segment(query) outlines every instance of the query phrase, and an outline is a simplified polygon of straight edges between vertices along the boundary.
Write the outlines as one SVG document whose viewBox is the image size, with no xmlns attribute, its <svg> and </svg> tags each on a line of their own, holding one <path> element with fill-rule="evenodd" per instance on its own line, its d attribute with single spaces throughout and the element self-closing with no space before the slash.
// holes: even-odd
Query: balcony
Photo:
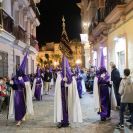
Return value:
<svg viewBox="0 0 133 133">
<path fill-rule="evenodd" d="M 35 3 L 34 0 L 29 0 L 30 4 L 30 6 L 33 10 L 36 15 L 37 18 L 39 18 L 40 14 L 38 8 L 37 8 Z"/>
<path fill-rule="evenodd" d="M 92 33 L 93 33 L 94 36 L 99 36 L 103 31 L 107 29 L 107 26 L 105 22 L 99 22 L 97 26 L 95 28 Z"/>
<path fill-rule="evenodd" d="M 14 20 L 2 9 L 0 9 L 0 29 L 3 29 L 9 33 L 13 35 L 13 34 Z"/>
<path fill-rule="evenodd" d="M 120 18 L 123 14 L 125 9 L 126 5 L 117 5 L 105 19 L 105 22 L 108 24 L 116 23 Z"/>
<path fill-rule="evenodd" d="M 26 31 L 22 28 L 19 26 L 15 27 L 14 28 L 14 33 L 17 41 L 18 40 L 19 40 L 25 43 L 27 42 Z"/>
<path fill-rule="evenodd" d="M 124 0 L 116 0 L 116 1 L 112 3 L 110 2 L 106 3 L 105 6 L 105 13 L 106 19 L 105 17 L 105 22 L 108 24 L 116 23 L 120 18 L 124 12 L 126 5 L 124 2 Z"/>
<path fill-rule="evenodd" d="M 38 45 L 38 41 L 36 39 L 33 35 L 30 35 L 30 45 L 34 47 L 37 43 Z"/>
</svg>

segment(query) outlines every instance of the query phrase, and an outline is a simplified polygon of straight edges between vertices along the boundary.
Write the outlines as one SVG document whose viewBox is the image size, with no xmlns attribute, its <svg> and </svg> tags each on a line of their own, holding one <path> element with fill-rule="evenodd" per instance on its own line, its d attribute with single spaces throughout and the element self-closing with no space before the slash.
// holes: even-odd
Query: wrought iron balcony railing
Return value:
<svg viewBox="0 0 133 133">
<path fill-rule="evenodd" d="M 0 28 L 1 28 L 10 33 L 11 34 L 13 34 L 14 21 L 1 7 L 0 9 Z"/>
<path fill-rule="evenodd" d="M 92 20 L 91 26 L 89 28 L 89 33 L 91 33 L 97 26 L 100 22 L 104 22 L 105 19 L 117 5 L 122 5 L 126 3 L 124 1 L 126 0 L 106 0 L 105 3 L 105 8 L 100 8 L 97 10 L 95 15 Z"/>
<path fill-rule="evenodd" d="M 105 3 L 105 17 L 108 16 L 111 11 L 118 5 L 121 5 L 126 3 L 124 1 L 126 0 L 106 0 Z"/>
<path fill-rule="evenodd" d="M 30 4 L 30 8 L 31 6 L 32 8 L 35 13 L 37 18 L 39 18 L 40 12 L 39 14 L 39 9 L 37 8 L 35 3 L 34 0 L 29 0 Z"/>
<path fill-rule="evenodd" d="M 33 35 L 30 35 L 30 45 L 34 47 L 36 43 L 37 44 L 38 43 L 36 39 Z"/>
<path fill-rule="evenodd" d="M 20 26 L 16 26 L 15 28 L 14 26 L 14 34 L 16 38 L 16 40 L 19 40 L 25 43 L 27 42 L 27 38 L 26 31 L 22 28 Z"/>
</svg>

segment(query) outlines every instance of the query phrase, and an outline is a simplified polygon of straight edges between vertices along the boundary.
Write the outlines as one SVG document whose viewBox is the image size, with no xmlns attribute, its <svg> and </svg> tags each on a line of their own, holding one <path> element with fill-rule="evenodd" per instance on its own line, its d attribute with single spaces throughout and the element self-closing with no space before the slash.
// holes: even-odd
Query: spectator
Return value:
<svg viewBox="0 0 133 133">
<path fill-rule="evenodd" d="M 112 64 L 111 67 L 112 68 L 111 75 L 111 80 L 113 83 L 114 90 L 117 102 L 117 106 L 120 106 L 120 96 L 118 92 L 119 90 L 120 81 L 121 81 L 119 70 L 117 69 L 115 64 Z"/>
<path fill-rule="evenodd" d="M 6 86 L 4 85 L 4 81 L 2 77 L 0 77 L 0 114 L 2 110 L 2 106 L 4 99 L 5 101 L 6 93 Z"/>
<path fill-rule="evenodd" d="M 128 105 L 131 115 L 131 123 L 130 127 L 132 127 L 133 125 L 133 82 L 130 76 L 130 69 L 126 68 L 128 69 L 124 69 L 124 77 L 121 81 L 119 90 L 119 94 L 121 95 L 120 112 L 120 122 L 117 126 L 118 129 L 120 129 L 124 128 L 124 115 L 125 109 Z"/>
<path fill-rule="evenodd" d="M 48 95 L 49 93 L 50 88 L 50 84 L 52 77 L 52 73 L 48 70 L 50 69 L 46 69 L 45 75 L 44 75 L 45 89 L 45 94 Z"/>
</svg>

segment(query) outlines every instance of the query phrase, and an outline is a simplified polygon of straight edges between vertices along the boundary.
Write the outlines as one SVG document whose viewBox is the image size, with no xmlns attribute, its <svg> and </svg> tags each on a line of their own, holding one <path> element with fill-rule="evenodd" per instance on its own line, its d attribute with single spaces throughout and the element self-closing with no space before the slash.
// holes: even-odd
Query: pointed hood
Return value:
<svg viewBox="0 0 133 133">
<path fill-rule="evenodd" d="M 28 50 L 25 55 L 19 68 L 16 74 L 18 76 L 23 76 L 25 73 L 26 64 L 27 64 Z"/>
<path fill-rule="evenodd" d="M 49 71 L 52 73 L 53 70 L 51 66 L 49 69 Z"/>
<path fill-rule="evenodd" d="M 64 78 L 66 75 L 68 82 L 66 83 L 70 84 L 72 81 L 72 74 L 70 66 L 67 58 L 63 55 L 62 62 L 62 77 Z M 66 72 L 65 73 L 65 71 L 66 71 Z"/>
<path fill-rule="evenodd" d="M 40 69 L 37 65 L 36 76 L 36 77 L 40 77 L 41 75 Z"/>
<path fill-rule="evenodd" d="M 105 67 L 105 61 L 103 52 L 103 48 L 100 49 L 101 54 L 100 61 L 100 67 L 106 68 Z"/>
<path fill-rule="evenodd" d="M 80 73 L 80 69 L 78 65 L 76 65 L 76 71 L 75 69 L 76 74 L 79 74 Z"/>
</svg>

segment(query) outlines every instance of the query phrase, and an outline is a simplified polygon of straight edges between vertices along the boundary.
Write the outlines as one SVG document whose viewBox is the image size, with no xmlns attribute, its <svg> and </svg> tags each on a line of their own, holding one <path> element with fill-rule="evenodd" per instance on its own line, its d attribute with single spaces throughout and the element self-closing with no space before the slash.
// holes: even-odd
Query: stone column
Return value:
<svg viewBox="0 0 133 133">
<path fill-rule="evenodd" d="M 85 68 L 89 68 L 90 64 L 89 62 L 90 60 L 90 47 L 89 43 L 87 43 L 84 45 L 84 49 L 85 63 Z"/>
<path fill-rule="evenodd" d="M 27 42 L 30 46 L 30 40 L 31 28 L 31 19 L 29 18 L 27 18 L 27 25 L 26 29 L 27 33 Z"/>
</svg>

